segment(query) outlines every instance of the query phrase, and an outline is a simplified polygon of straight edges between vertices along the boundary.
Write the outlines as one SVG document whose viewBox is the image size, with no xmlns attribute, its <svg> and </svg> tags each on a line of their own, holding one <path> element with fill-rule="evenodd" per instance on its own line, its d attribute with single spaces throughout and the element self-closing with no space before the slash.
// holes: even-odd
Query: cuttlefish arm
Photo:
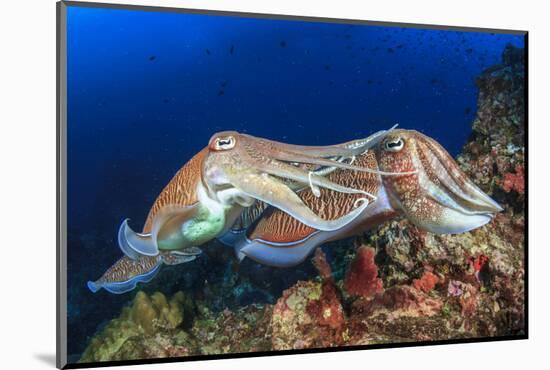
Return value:
<svg viewBox="0 0 550 370">
<path fill-rule="evenodd" d="M 259 174 L 252 172 L 248 172 L 229 177 L 234 186 L 247 195 L 277 208 L 303 223 L 318 230 L 323 230 L 327 231 L 339 229 L 351 222 L 370 204 L 365 200 L 357 207 L 341 217 L 333 220 L 325 219 L 314 213 L 302 200 L 298 195 L 275 178 L 265 174 Z"/>
</svg>

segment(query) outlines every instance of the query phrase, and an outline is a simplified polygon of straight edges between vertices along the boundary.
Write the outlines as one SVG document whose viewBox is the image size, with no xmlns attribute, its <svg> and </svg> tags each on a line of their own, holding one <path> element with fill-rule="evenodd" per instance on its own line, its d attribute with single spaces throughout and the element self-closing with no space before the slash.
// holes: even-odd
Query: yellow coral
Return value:
<svg viewBox="0 0 550 370">
<path fill-rule="evenodd" d="M 131 305 L 123 308 L 120 317 L 111 321 L 103 330 L 92 338 L 80 361 L 85 362 L 106 361 L 115 359 L 122 348 L 131 349 L 134 353 L 127 355 L 133 358 L 140 358 L 139 346 L 125 346 L 126 343 L 131 344 L 129 341 L 135 338 L 151 337 L 162 330 L 176 329 L 183 322 L 184 314 L 184 308 L 189 304 L 189 300 L 182 291 L 177 293 L 168 301 L 164 294 L 157 292 L 150 296 L 140 290 L 136 295 Z"/>
<path fill-rule="evenodd" d="M 146 334 L 152 334 L 154 330 L 154 321 L 158 316 L 156 311 L 153 306 L 151 301 L 147 295 L 141 291 L 137 293 L 133 303 L 131 318 L 137 324 L 144 330 Z"/>
</svg>

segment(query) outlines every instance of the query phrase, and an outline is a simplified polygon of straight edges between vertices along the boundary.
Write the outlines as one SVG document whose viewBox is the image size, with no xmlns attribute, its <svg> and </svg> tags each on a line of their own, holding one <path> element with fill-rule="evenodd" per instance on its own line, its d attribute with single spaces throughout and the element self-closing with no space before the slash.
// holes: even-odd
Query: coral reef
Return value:
<svg viewBox="0 0 550 370">
<path fill-rule="evenodd" d="M 124 308 L 119 318 L 110 321 L 90 342 L 79 362 L 89 362 L 113 360 L 176 357 L 191 355 L 205 355 L 209 354 L 267 350 L 271 348 L 270 337 L 266 335 L 271 317 L 271 308 L 260 305 L 250 305 L 235 311 L 225 310 L 216 314 L 212 312 L 205 306 L 195 307 L 182 292 L 178 292 L 169 301 L 162 293 L 156 292 L 150 296 L 140 290 L 131 305 Z M 185 315 L 193 315 L 192 326 L 184 327 Z"/>
<path fill-rule="evenodd" d="M 177 293 L 169 301 L 162 293 L 157 292 L 150 296 L 143 292 L 138 292 L 131 305 L 124 308 L 119 318 L 113 320 L 97 335 L 91 341 L 88 347 L 81 358 L 81 362 L 90 362 L 123 359 L 133 359 L 180 356 L 187 354 L 188 350 L 174 330 L 183 322 L 185 311 L 189 312 L 189 307 L 192 303 L 188 300 L 182 292 Z"/>
<path fill-rule="evenodd" d="M 413 282 L 413 286 L 418 290 L 420 290 L 426 293 L 430 292 L 439 282 L 440 280 L 437 275 L 434 274 L 430 271 L 426 271 L 422 276 L 420 279 L 414 279 Z"/>
<path fill-rule="evenodd" d="M 508 46 L 503 53 L 502 64 L 486 69 L 476 82 L 479 88 L 478 109 L 471 136 L 457 160 L 468 176 L 505 209 L 489 223 L 478 229 L 458 235 L 436 235 L 422 231 L 405 220 L 393 220 L 355 239 L 358 248 L 350 248 L 350 240 L 333 243 L 317 249 L 311 261 L 290 274 L 287 270 L 263 267 L 246 260 L 238 266 L 228 252 L 216 244 L 206 250 L 207 264 L 215 261 L 228 272 L 218 279 L 200 282 L 200 293 L 191 296 L 178 292 L 169 299 L 161 293 L 147 294 L 139 291 L 131 304 L 124 308 L 120 316 L 106 324 L 90 341 L 80 362 L 293 349 L 513 335 L 524 333 L 524 298 L 525 170 L 524 135 L 525 131 L 523 50 Z M 174 285 L 173 271 L 167 268 L 166 280 Z M 269 304 L 254 303 L 260 295 Z M 155 288 L 159 289 L 164 280 L 160 277 Z M 318 277 L 311 278 L 316 270 Z"/>
<path fill-rule="evenodd" d="M 315 253 L 314 264 L 317 268 L 321 277 L 321 282 L 309 281 L 301 281 L 284 292 L 282 297 L 278 300 L 273 309 L 271 324 L 272 328 L 272 348 L 278 350 L 336 346 L 344 344 L 345 335 L 344 331 L 345 321 L 344 313 L 339 292 L 331 276 L 331 271 L 324 253 L 318 248 Z"/>
<path fill-rule="evenodd" d="M 375 249 L 363 246 L 357 249 L 357 256 L 353 262 L 344 282 L 345 289 L 349 294 L 370 297 L 383 291 L 383 284 L 382 280 L 378 278 L 378 268 L 374 261 Z"/>
</svg>

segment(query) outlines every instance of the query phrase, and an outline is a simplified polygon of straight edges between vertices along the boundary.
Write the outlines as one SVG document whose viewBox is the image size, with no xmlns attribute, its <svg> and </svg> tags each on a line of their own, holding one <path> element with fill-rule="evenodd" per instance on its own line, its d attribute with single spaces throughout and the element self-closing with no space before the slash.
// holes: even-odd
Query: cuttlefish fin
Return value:
<svg viewBox="0 0 550 370">
<path fill-rule="evenodd" d="M 220 242 L 229 247 L 233 247 L 238 244 L 241 239 L 245 236 L 245 230 L 228 230 L 228 231 L 216 238 L 220 241 Z"/>
<path fill-rule="evenodd" d="M 309 208 L 304 203 L 300 197 L 285 185 L 273 177 L 266 174 L 261 174 L 251 172 L 243 174 L 235 175 L 230 179 L 233 185 L 248 195 L 278 208 L 306 225 L 318 230 L 331 231 L 339 229 L 353 221 L 369 204 L 367 200 L 363 201 L 358 207 L 340 218 L 332 220 L 326 220 L 317 215 Z"/>
<path fill-rule="evenodd" d="M 130 258 L 135 260 L 142 256 L 156 256 L 159 252 L 155 241 L 151 236 L 151 234 L 143 234 L 133 231 L 128 224 L 129 219 L 125 219 L 119 228 L 118 235 L 118 244 L 123 253 Z"/>
<path fill-rule="evenodd" d="M 293 267 L 303 262 L 319 244 L 317 238 L 318 230 L 302 240 L 289 243 L 275 243 L 266 241 L 259 239 L 250 240 L 245 238 L 235 246 L 236 257 L 241 261 L 246 257 L 265 265 L 276 267 Z"/>
</svg>

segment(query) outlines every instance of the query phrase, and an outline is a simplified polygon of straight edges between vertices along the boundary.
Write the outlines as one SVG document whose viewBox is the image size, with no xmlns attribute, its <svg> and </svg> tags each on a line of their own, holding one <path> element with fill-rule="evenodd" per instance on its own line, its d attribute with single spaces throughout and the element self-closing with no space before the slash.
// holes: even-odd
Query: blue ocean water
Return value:
<svg viewBox="0 0 550 370">
<path fill-rule="evenodd" d="M 474 81 L 485 68 L 499 63 L 506 43 L 523 48 L 523 37 L 517 35 L 294 21 L 159 12 L 68 7 L 68 228 L 69 354 L 81 353 L 88 340 L 105 321 L 114 317 L 133 294 L 117 296 L 102 291 L 93 295 L 87 288 L 85 282 L 98 278 L 121 254 L 116 245 L 116 230 L 124 218 L 131 218 L 133 225 L 141 225 L 156 196 L 180 167 L 205 145 L 216 131 L 233 130 L 296 144 L 332 144 L 362 137 L 398 123 L 402 128 L 419 130 L 436 139 L 453 155 L 458 154 L 470 133 L 476 110 L 477 89 Z M 201 290 L 198 278 L 175 283 L 178 289 Z M 269 300 L 263 292 L 247 299 Z M 194 268 L 206 268 L 198 263 Z M 277 287 L 283 289 L 286 280 Z"/>
</svg>

